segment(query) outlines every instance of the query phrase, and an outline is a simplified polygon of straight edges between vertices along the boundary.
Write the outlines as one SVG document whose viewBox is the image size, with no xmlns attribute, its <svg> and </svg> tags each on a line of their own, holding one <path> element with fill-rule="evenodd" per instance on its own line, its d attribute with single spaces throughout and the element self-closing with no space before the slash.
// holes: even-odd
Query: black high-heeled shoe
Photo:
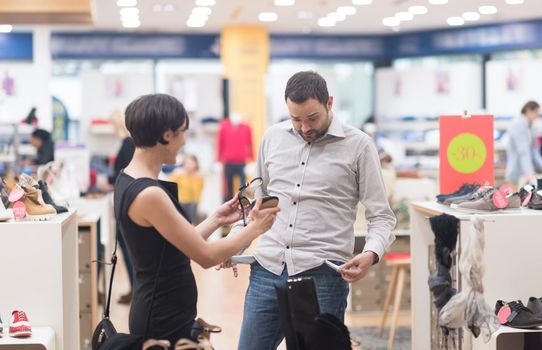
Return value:
<svg viewBox="0 0 542 350">
<path fill-rule="evenodd" d="M 238 200 L 240 208 L 242 212 L 243 223 L 246 227 L 246 218 L 247 214 L 244 212 L 253 208 L 256 202 L 255 195 L 256 190 L 262 186 L 263 180 L 261 177 L 256 177 L 248 183 L 243 186 L 239 188 L 238 196 Z M 268 196 L 266 195 L 261 198 L 262 200 L 261 209 L 266 209 L 270 208 L 277 207 L 280 199 L 276 196 Z"/>
</svg>

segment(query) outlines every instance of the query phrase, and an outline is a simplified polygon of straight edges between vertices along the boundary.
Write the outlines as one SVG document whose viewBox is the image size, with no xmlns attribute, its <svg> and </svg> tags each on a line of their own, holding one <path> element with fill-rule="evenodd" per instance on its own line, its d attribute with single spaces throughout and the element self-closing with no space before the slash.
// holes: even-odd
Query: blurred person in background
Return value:
<svg viewBox="0 0 542 350">
<path fill-rule="evenodd" d="M 518 118 L 512 123 L 507 132 L 508 136 L 506 172 L 505 176 L 507 181 L 522 187 L 526 182 L 536 184 L 536 173 L 542 171 L 542 157 L 535 143 L 535 135 L 533 135 L 533 125 L 540 117 L 540 105 L 535 101 L 529 101 L 522 107 L 521 112 L 522 116 Z"/>
<path fill-rule="evenodd" d="M 37 153 L 36 157 L 33 162 L 33 165 L 43 165 L 55 160 L 54 154 L 55 152 L 54 147 L 54 143 L 51 135 L 47 130 L 37 128 L 31 133 L 30 140 L 31 145 L 35 148 Z"/>
<path fill-rule="evenodd" d="M 199 163 L 197 157 L 194 155 L 189 154 L 184 156 L 182 163 L 182 167 L 180 171 L 173 173 L 170 177 L 170 181 L 177 183 L 178 187 L 178 196 L 180 204 L 185 210 L 189 219 L 192 224 L 198 224 L 198 207 L 204 183 L 204 179 L 199 170 Z"/>
</svg>

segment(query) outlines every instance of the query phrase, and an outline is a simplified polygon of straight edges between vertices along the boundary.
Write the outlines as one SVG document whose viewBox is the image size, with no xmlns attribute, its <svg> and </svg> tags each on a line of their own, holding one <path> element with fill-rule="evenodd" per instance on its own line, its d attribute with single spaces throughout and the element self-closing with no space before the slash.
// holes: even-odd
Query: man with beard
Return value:
<svg viewBox="0 0 542 350">
<path fill-rule="evenodd" d="M 284 337 L 280 324 L 279 309 L 274 284 L 284 282 L 290 277 L 314 277 L 321 313 L 331 313 L 343 321 L 349 288 L 348 283 L 362 279 L 372 265 L 378 262 L 394 239 L 392 231 L 396 220 L 389 206 L 382 178 L 378 153 L 372 139 L 360 130 L 342 123 L 332 113 L 333 97 L 329 96 L 325 80 L 315 72 L 306 71 L 297 73 L 288 80 L 285 92 L 285 99 L 291 119 L 273 126 L 266 131 L 260 146 L 257 164 L 258 175 L 264 180 L 260 190 L 265 194 L 279 197 L 280 211 L 272 228 L 259 240 L 254 256 L 256 260 L 251 266 L 250 282 L 245 299 L 244 316 L 238 350 L 275 350 Z M 355 221 L 358 201 L 366 207 L 365 215 L 368 222 L 368 234 L 363 252 L 353 257 L 354 243 L 353 225 Z M 340 266 L 340 274 L 325 264 L 326 259 Z"/>
</svg>

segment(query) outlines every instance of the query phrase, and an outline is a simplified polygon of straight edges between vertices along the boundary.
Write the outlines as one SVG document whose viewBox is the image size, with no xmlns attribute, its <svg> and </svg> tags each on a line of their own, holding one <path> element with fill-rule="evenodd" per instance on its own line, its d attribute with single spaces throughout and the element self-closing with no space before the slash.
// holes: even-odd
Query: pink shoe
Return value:
<svg viewBox="0 0 542 350">
<path fill-rule="evenodd" d="M 24 311 L 20 311 L 14 310 L 12 313 L 12 317 L 9 329 L 9 333 L 11 337 L 30 337 L 32 334 L 31 327 L 28 321 L 28 319 Z"/>
</svg>

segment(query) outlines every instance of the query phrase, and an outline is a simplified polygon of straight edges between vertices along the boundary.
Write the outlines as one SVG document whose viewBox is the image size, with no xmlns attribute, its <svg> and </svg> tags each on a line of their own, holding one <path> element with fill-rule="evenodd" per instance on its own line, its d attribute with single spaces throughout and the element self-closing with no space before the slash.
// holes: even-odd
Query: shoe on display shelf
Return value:
<svg viewBox="0 0 542 350">
<path fill-rule="evenodd" d="M 12 314 L 11 320 L 9 328 L 9 336 L 19 338 L 22 337 L 30 337 L 32 334 L 32 330 L 26 314 L 24 311 L 14 310 Z"/>
<path fill-rule="evenodd" d="M 8 193 L 9 193 L 7 185 L 4 179 L 0 179 L 0 201 L 6 208 L 9 207 L 9 198 Z"/>
<path fill-rule="evenodd" d="M 60 206 L 56 204 L 50 195 L 48 191 L 48 187 L 46 183 L 42 180 L 38 181 L 40 192 L 41 190 L 42 198 L 44 202 L 44 203 L 53 206 L 57 213 L 63 213 L 68 211 L 67 207 Z"/>
<path fill-rule="evenodd" d="M 1 317 L 0 318 L 0 338 L 3 337 L 4 333 L 3 334 L 3 329 L 4 329 Z"/>
<path fill-rule="evenodd" d="M 6 208 L 1 200 L 0 202 L 0 222 L 2 222 L 10 220 L 12 217 L 12 215 L 10 211 L 6 209 Z"/>
<path fill-rule="evenodd" d="M 528 208 L 538 210 L 542 210 L 542 189 L 539 189 L 534 192 L 533 193 L 531 198 L 527 206 Z"/>
<path fill-rule="evenodd" d="M 542 318 L 542 298 L 530 297 L 528 302 L 527 307 L 531 312 L 541 318 Z"/>
<path fill-rule="evenodd" d="M 489 186 L 482 186 L 478 187 L 475 191 L 459 196 L 450 198 L 444 201 L 444 204 L 449 205 L 453 207 L 458 204 L 465 202 L 472 201 L 482 198 L 484 194 L 493 189 L 493 187 Z"/>
<path fill-rule="evenodd" d="M 440 194 L 436 196 L 438 202 L 441 203 L 445 203 L 446 201 L 456 197 L 467 195 L 472 193 L 476 191 L 480 186 L 481 185 L 475 184 L 463 184 L 456 192 L 449 194 Z"/>
<path fill-rule="evenodd" d="M 509 210 L 521 210 L 521 200 L 519 195 L 517 192 L 508 194 L 494 188 L 493 188 L 483 193 L 480 198 L 470 201 L 460 203 L 456 205 L 452 205 L 451 207 L 459 210 L 475 213 L 483 213 L 487 212 L 500 211 L 504 209 Z M 499 198 L 502 204 L 499 204 L 499 200 L 496 199 Z"/>
<path fill-rule="evenodd" d="M 542 318 L 534 314 L 531 310 L 524 306 L 521 301 L 504 302 L 499 299 L 496 306 L 496 313 L 500 323 L 509 327 L 526 329 L 530 328 L 534 328 L 542 325 Z"/>
<path fill-rule="evenodd" d="M 32 187 L 28 188 L 23 188 L 25 193 L 24 197 L 23 202 L 26 208 L 26 215 L 29 220 L 36 221 L 48 220 L 54 217 L 57 213 L 55 209 L 50 205 L 44 204 L 39 200 L 40 190 Z"/>
</svg>

